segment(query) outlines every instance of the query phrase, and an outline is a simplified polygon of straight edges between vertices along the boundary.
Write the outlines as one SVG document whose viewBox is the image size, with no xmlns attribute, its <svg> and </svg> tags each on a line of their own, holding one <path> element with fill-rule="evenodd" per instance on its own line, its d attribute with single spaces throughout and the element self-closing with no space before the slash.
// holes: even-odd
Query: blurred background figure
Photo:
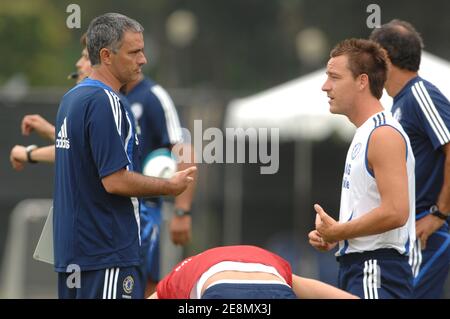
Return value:
<svg viewBox="0 0 450 319">
<path fill-rule="evenodd" d="M 385 86 L 387 93 L 395 100 L 391 110 L 410 138 L 416 161 L 415 169 L 416 183 L 416 240 L 412 247 L 410 261 L 414 276 L 414 298 L 421 299 L 425 298 L 432 299 L 441 298 L 450 266 L 450 237 L 448 224 L 450 217 L 450 103 L 443 93 L 433 84 L 418 75 L 423 45 L 423 41 L 420 35 L 409 22 L 399 20 L 394 20 L 373 31 L 370 38 L 378 42 L 387 52 L 390 62 L 389 76 Z"/>
<path fill-rule="evenodd" d="M 54 144 L 48 146 L 42 147 L 33 144 L 28 146 L 16 145 L 12 148 L 10 155 L 11 164 L 15 170 L 23 170 L 25 162 L 33 164 L 39 162 L 52 163 L 54 162 L 55 154 Z M 21 127 L 22 134 L 25 136 L 29 136 L 34 131 L 41 137 L 46 140 L 54 143 L 55 139 L 55 127 L 40 115 L 38 114 L 30 114 L 23 117 Z M 89 75 L 92 70 L 86 47 L 86 34 L 83 34 L 80 40 L 82 47 L 81 57 L 79 59 L 76 63 L 77 72 L 71 73 L 68 78 L 76 80 L 76 84 L 80 82 Z"/>
<path fill-rule="evenodd" d="M 147 157 L 152 155 L 152 152 L 164 148 L 170 150 L 177 144 L 184 147 L 186 152 L 192 155 L 187 162 L 179 161 L 177 167 L 179 171 L 195 165 L 193 149 L 190 144 L 184 144 L 181 127 L 176 108 L 166 90 L 141 74 L 139 78 L 125 86 L 124 92 L 131 106 L 131 109 L 138 124 L 139 146 L 144 164 Z M 147 277 L 146 298 L 154 292 L 156 284 L 160 277 L 160 239 L 161 225 L 166 226 L 162 221 L 163 197 L 158 197 L 143 199 L 141 206 L 141 234 L 144 257 L 144 272 Z M 195 187 L 195 181 L 189 185 L 187 190 L 175 198 L 174 211 L 169 212 L 169 224 L 170 238 L 174 244 L 184 246 L 190 242 L 192 235 L 192 221 L 191 210 Z"/>
</svg>

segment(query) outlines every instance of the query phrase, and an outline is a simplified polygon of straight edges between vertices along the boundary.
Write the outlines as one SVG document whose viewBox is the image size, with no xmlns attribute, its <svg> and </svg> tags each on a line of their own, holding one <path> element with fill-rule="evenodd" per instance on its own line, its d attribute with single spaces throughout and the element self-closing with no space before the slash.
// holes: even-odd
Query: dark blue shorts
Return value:
<svg viewBox="0 0 450 319">
<path fill-rule="evenodd" d="M 338 287 L 359 297 L 365 299 L 406 299 L 412 297 L 412 282 L 413 280 L 411 268 L 408 262 L 408 257 L 400 254 L 395 249 L 381 249 L 362 253 L 351 253 L 337 258 L 340 264 L 338 279 Z"/>
<path fill-rule="evenodd" d="M 160 236 L 161 214 L 161 208 L 142 204 L 141 207 L 140 221 L 141 227 L 141 260 L 143 272 L 146 279 L 154 282 L 158 282 L 160 278 L 160 266 L 159 262 L 160 254 Z"/>
<path fill-rule="evenodd" d="M 131 267 L 120 267 L 89 271 L 83 271 L 79 272 L 79 280 L 75 277 L 77 273 L 58 273 L 58 293 L 60 299 L 143 299 L 145 286 L 141 269 L 138 265 Z"/>
<path fill-rule="evenodd" d="M 286 285 L 282 284 L 248 283 L 218 283 L 207 288 L 201 298 L 202 299 L 297 299 L 297 298 L 292 289 Z"/>
<path fill-rule="evenodd" d="M 417 240 L 412 251 L 409 261 L 413 270 L 414 279 L 413 284 L 413 298 L 422 299 L 435 299 L 442 298 L 444 285 L 449 271 L 450 261 L 450 235 L 448 232 L 448 225 L 444 224 L 444 226 L 429 237 L 427 241 L 426 250 L 420 250 L 420 241 Z"/>
</svg>

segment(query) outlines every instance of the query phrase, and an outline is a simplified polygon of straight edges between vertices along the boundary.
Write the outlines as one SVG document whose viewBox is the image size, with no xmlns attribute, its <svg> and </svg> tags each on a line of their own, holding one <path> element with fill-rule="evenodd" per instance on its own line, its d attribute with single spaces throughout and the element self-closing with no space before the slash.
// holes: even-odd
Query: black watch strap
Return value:
<svg viewBox="0 0 450 319">
<path fill-rule="evenodd" d="M 26 152 L 27 158 L 28 163 L 37 163 L 37 161 L 33 160 L 31 157 L 31 152 L 37 148 L 38 148 L 37 145 L 30 145 L 25 148 Z"/>
<path fill-rule="evenodd" d="M 430 207 L 430 213 L 434 216 L 438 217 L 439 218 L 446 221 L 449 216 L 445 214 L 440 211 L 437 205 L 434 205 Z"/>
<path fill-rule="evenodd" d="M 191 215 L 190 211 L 185 211 L 181 209 L 175 209 L 175 215 L 179 217 L 185 216 L 187 215 Z"/>
</svg>

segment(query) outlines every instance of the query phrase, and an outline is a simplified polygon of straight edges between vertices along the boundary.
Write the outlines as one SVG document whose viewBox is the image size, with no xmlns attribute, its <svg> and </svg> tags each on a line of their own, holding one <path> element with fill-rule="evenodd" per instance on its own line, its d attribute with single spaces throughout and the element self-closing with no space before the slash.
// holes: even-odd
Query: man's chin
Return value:
<svg viewBox="0 0 450 319">
<path fill-rule="evenodd" d="M 133 79 L 129 82 L 137 81 L 140 77 L 141 75 L 141 72 L 135 72 L 137 73 L 133 73 L 132 78 Z"/>
<path fill-rule="evenodd" d="M 124 85 L 126 85 L 133 82 L 137 81 L 139 78 L 139 74 L 132 73 L 134 74 L 131 75 L 127 78 L 120 82 Z"/>
<path fill-rule="evenodd" d="M 330 104 L 330 108 L 329 109 L 330 113 L 335 114 L 340 114 L 342 113 L 338 111 L 340 110 L 334 106 Z"/>
</svg>

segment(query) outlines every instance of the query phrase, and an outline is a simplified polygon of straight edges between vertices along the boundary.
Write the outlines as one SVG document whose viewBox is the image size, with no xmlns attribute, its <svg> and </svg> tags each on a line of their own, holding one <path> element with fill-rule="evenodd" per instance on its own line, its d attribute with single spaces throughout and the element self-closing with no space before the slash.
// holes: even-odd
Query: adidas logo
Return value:
<svg viewBox="0 0 450 319">
<path fill-rule="evenodd" d="M 56 148 L 69 149 L 70 147 L 70 142 L 67 135 L 67 118 L 64 118 L 64 120 L 59 132 L 58 133 L 58 137 L 56 140 Z"/>
</svg>

